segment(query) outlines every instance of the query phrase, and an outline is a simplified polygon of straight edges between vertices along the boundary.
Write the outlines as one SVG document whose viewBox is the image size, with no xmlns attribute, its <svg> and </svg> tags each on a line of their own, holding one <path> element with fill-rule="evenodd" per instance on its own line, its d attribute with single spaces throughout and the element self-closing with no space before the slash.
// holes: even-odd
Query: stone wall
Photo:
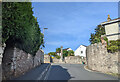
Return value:
<svg viewBox="0 0 120 82">
<path fill-rule="evenodd" d="M 50 63 L 51 57 L 48 55 L 44 55 L 44 63 Z"/>
<path fill-rule="evenodd" d="M 86 63 L 86 58 L 85 57 L 75 56 L 67 56 L 69 57 L 65 57 L 65 63 L 78 64 L 82 64 L 82 62 Z"/>
<path fill-rule="evenodd" d="M 100 43 L 96 44 L 93 44 L 87 47 L 87 62 L 88 68 L 94 70 L 106 73 L 118 73 L 118 67 L 120 63 L 118 62 L 118 58 L 119 52 L 113 53 L 108 53 L 107 51 L 107 47 L 106 49 L 105 45 L 103 45 Z"/>
<path fill-rule="evenodd" d="M 51 62 L 56 63 L 60 63 L 61 62 L 60 59 L 55 58 L 51 60 L 53 61 Z"/>
<path fill-rule="evenodd" d="M 19 49 L 14 47 L 15 48 L 11 47 L 8 47 L 7 49 L 6 47 L 3 55 L 2 64 L 2 78 L 5 79 L 9 79 L 17 77 L 24 74 L 26 72 L 36 66 L 40 65 L 40 64 L 44 62 L 40 60 L 43 59 L 44 52 L 42 50 L 38 50 L 38 52 L 37 52 L 35 57 L 31 56 L 33 55 L 28 54 L 22 50 Z"/>
<path fill-rule="evenodd" d="M 85 58 L 78 56 L 68 56 L 67 58 L 66 56 L 63 62 L 60 61 L 62 60 L 55 58 L 53 59 L 53 63 L 65 63 L 76 64 L 82 64 L 82 62 L 86 63 L 86 58 L 84 57 Z"/>
</svg>

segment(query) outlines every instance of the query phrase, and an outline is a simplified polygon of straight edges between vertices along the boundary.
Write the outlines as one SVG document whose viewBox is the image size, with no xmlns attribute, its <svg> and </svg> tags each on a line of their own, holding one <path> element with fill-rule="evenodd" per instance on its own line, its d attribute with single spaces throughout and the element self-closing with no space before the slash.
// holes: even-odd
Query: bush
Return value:
<svg viewBox="0 0 120 82">
<path fill-rule="evenodd" d="M 118 41 L 110 41 L 108 46 L 107 47 L 108 52 L 114 53 L 115 52 L 119 51 L 120 49 L 120 40 L 116 40 Z"/>
<path fill-rule="evenodd" d="M 61 57 L 57 55 L 55 57 L 58 59 L 62 58 Z"/>
<path fill-rule="evenodd" d="M 73 50 L 69 50 L 68 52 L 68 56 L 74 56 L 74 51 Z"/>
</svg>

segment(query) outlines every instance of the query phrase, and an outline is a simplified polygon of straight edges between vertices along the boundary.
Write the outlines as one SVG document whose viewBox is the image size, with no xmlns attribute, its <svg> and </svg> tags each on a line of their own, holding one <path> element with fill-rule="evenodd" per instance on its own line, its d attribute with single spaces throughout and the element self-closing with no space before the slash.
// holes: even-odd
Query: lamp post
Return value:
<svg viewBox="0 0 120 82">
<path fill-rule="evenodd" d="M 44 31 L 48 29 L 49 28 L 43 28 L 43 42 L 44 40 Z"/>
<path fill-rule="evenodd" d="M 43 34 L 44 36 L 44 31 L 48 29 L 49 28 L 43 28 Z"/>
</svg>

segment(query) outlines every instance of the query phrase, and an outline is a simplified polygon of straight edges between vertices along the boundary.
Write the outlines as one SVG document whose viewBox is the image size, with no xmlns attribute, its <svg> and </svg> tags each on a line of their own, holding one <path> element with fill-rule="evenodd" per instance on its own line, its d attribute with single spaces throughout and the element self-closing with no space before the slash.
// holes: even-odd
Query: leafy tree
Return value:
<svg viewBox="0 0 120 82">
<path fill-rule="evenodd" d="M 48 55 L 51 55 L 56 56 L 56 53 L 54 52 L 49 52 Z"/>
<path fill-rule="evenodd" d="M 61 53 L 61 48 L 56 48 L 56 52 Z"/>
<path fill-rule="evenodd" d="M 68 55 L 68 51 L 67 50 L 63 50 L 63 57 L 67 57 Z"/>
<path fill-rule="evenodd" d="M 74 56 L 74 51 L 73 50 L 69 50 L 68 52 L 68 56 Z"/>
<path fill-rule="evenodd" d="M 13 47 L 15 46 L 23 50 L 28 53 L 32 54 L 34 56 L 39 48 L 40 46 L 44 44 L 43 37 L 41 33 L 41 31 L 38 24 L 37 20 L 33 15 L 32 7 L 31 2 L 26 2 L 22 3 L 18 2 L 3 2 L 2 5 L 2 39 L 3 37 L 2 42 L 7 44 L 6 45 L 6 46 Z"/>
<path fill-rule="evenodd" d="M 100 25 L 98 25 L 95 29 L 95 33 L 91 33 L 91 36 L 89 40 L 91 44 L 92 44 L 96 43 L 101 42 L 101 35 L 104 35 L 105 33 L 105 28 Z"/>
</svg>

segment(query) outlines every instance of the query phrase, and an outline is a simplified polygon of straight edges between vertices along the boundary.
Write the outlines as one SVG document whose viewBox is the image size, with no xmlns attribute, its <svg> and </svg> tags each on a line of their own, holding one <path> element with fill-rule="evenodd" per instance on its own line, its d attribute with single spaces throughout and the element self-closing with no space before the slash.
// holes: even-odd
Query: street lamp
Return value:
<svg viewBox="0 0 120 82">
<path fill-rule="evenodd" d="M 43 28 L 43 40 L 45 43 L 44 38 L 44 31 L 48 29 L 49 28 Z"/>
<path fill-rule="evenodd" d="M 44 34 L 44 30 L 47 30 L 49 28 L 43 28 L 43 36 Z"/>
</svg>

